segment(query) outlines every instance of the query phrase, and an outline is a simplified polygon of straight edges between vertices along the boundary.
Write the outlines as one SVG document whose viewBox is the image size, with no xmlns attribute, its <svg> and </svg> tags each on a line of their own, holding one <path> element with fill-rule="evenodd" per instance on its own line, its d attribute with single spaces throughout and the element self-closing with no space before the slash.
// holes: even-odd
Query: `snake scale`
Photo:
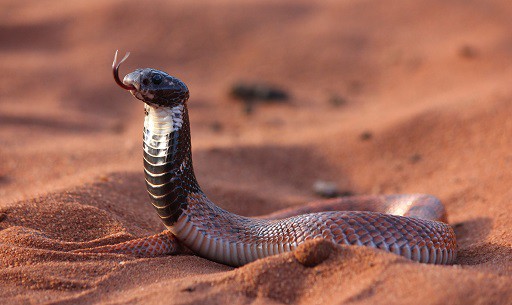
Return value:
<svg viewBox="0 0 512 305">
<path fill-rule="evenodd" d="M 257 259 L 293 250 L 299 245 L 310 239 L 322 238 L 338 244 L 374 247 L 423 263 L 450 264 L 455 261 L 457 250 L 456 238 L 452 228 L 447 224 L 444 206 L 434 196 L 421 194 L 409 195 L 356 196 L 314 202 L 299 208 L 284 210 L 259 218 L 244 217 L 229 212 L 214 204 L 202 191 L 195 177 L 192 161 L 190 129 L 187 105 L 189 94 L 188 88 L 182 81 L 161 71 L 148 68 L 134 70 L 121 81 L 118 75 L 119 66 L 128 57 L 129 53 L 117 64 L 117 51 L 113 65 L 113 74 L 118 85 L 127 90 L 138 99 L 144 102 L 145 114 L 143 141 L 144 168 L 147 190 L 151 202 L 167 229 L 163 233 L 118 244 L 83 250 L 81 252 L 113 252 L 149 256 L 178 253 L 179 245 L 183 245 L 202 257 L 228 265 L 239 266 Z"/>
</svg>

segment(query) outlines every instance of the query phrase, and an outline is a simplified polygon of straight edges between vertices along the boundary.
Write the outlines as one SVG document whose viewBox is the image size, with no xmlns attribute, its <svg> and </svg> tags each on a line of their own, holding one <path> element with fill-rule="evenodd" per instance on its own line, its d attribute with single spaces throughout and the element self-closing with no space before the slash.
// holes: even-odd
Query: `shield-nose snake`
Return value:
<svg viewBox="0 0 512 305">
<path fill-rule="evenodd" d="M 421 194 L 407 195 L 357 196 L 313 202 L 302 207 L 285 210 L 262 217 L 254 218 L 240 216 L 229 212 L 212 203 L 201 189 L 196 180 L 192 164 L 191 141 L 187 103 L 189 96 L 188 88 L 182 81 L 161 71 L 148 68 L 135 70 L 120 81 L 118 74 L 119 67 L 129 53 L 116 65 L 117 51 L 113 65 L 113 73 L 117 84 L 145 103 L 145 116 L 143 137 L 145 181 L 150 200 L 168 230 L 156 235 L 128 241 L 120 244 L 77 250 L 79 252 L 109 252 L 148 256 L 178 253 L 180 243 L 204 258 L 230 265 L 239 266 L 260 258 L 292 250 L 309 239 L 323 238 L 337 244 L 367 246 L 394 253 L 418 262 L 441 264 L 452 264 L 456 258 L 457 246 L 454 231 L 446 222 L 445 207 L 434 196 Z"/>
</svg>

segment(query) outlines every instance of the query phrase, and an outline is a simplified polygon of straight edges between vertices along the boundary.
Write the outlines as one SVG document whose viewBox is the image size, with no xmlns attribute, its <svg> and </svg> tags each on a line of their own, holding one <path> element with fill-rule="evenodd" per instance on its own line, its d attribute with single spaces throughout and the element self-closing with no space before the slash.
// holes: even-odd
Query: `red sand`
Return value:
<svg viewBox="0 0 512 305">
<path fill-rule="evenodd" d="M 142 2 L 141 1 L 1 1 L 0 24 L 0 292 L 1 304 L 237 304 L 241 303 L 356 304 L 512 304 L 512 187 L 512 3 L 508 0 L 484 1 L 402 1 L 398 2 L 358 1 L 218 1 Z M 190 110 L 196 173 L 206 193 L 221 206 L 242 215 L 259 215 L 313 200 L 312 185 L 318 179 L 336 181 L 341 189 L 361 194 L 394 193 L 429 193 L 438 196 L 446 205 L 459 242 L 459 257 L 455 266 L 432 266 L 410 262 L 397 256 L 361 247 L 341 247 L 315 268 L 302 267 L 291 253 L 263 259 L 236 270 L 189 254 L 141 260 L 119 255 L 70 254 L 65 250 L 112 243 L 159 232 L 163 228 L 148 201 L 143 181 L 141 152 L 142 104 L 115 86 L 110 68 L 115 49 L 133 51 L 121 74 L 142 66 L 163 69 L 185 81 L 191 90 Z M 294 96 L 289 105 L 258 105 L 252 117 L 245 116 L 241 106 L 227 96 L 230 86 L 239 79 L 279 84 Z M 328 102 L 332 94 L 343 98 L 347 103 L 337 107 Z"/>
</svg>

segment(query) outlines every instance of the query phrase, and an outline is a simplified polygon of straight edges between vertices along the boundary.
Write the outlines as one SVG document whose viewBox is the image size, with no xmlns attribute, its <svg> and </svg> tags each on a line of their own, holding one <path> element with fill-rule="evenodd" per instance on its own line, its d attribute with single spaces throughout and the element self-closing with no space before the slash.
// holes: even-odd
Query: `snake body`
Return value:
<svg viewBox="0 0 512 305">
<path fill-rule="evenodd" d="M 449 225 L 437 220 L 445 220 L 445 209 L 435 197 L 427 195 L 403 195 L 352 197 L 310 204 L 300 210 L 289 210 L 273 214 L 265 218 L 253 218 L 236 215 L 221 208 L 208 199 L 197 182 L 192 164 L 190 129 L 187 105 L 189 94 L 187 86 L 181 81 L 165 72 L 149 68 L 139 69 L 125 76 L 122 82 L 117 78 L 118 69 L 123 60 L 114 68 L 114 75 L 119 85 L 128 90 L 138 99 L 145 103 L 145 114 L 143 141 L 145 179 L 150 200 L 167 229 L 183 244 L 201 256 L 227 265 L 239 266 L 260 258 L 292 250 L 309 239 L 322 238 L 338 244 L 368 246 L 394 253 L 419 262 L 442 264 L 452 263 L 456 257 L 457 246 L 454 232 Z M 338 211 L 342 207 L 351 211 Z M 322 212 L 317 209 L 328 210 Z M 354 211 L 359 209 L 368 211 Z"/>
</svg>

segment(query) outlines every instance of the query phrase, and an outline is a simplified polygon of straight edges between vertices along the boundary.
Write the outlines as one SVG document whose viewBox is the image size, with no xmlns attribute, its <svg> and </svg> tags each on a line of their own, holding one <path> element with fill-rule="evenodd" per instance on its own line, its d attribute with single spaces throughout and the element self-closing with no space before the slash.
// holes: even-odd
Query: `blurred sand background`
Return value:
<svg viewBox="0 0 512 305">
<path fill-rule="evenodd" d="M 509 0 L 449 1 L 225 1 L 1 1 L 0 6 L 0 293 L 1 304 L 380 304 L 510 304 L 512 300 L 512 117 L 512 4 Z M 220 206 L 242 215 L 259 215 L 319 198 L 311 190 L 315 180 L 335 181 L 341 190 L 358 194 L 431 193 L 445 203 L 459 242 L 459 257 L 455 266 L 432 266 L 414 263 L 393 255 L 358 247 L 345 247 L 315 268 L 304 268 L 287 253 L 234 269 L 191 255 L 138 259 L 120 255 L 70 254 L 67 250 L 122 241 L 159 232 L 163 227 L 148 201 L 143 180 L 141 140 L 143 113 L 142 104 L 116 86 L 110 73 L 114 50 L 133 52 L 121 69 L 122 75 L 142 66 L 161 69 L 181 79 L 188 85 L 195 172 L 206 193 Z M 288 103 L 256 105 L 251 116 L 244 113 L 242 105 L 227 94 L 238 81 L 261 82 L 280 86 L 292 96 Z"/>
</svg>

